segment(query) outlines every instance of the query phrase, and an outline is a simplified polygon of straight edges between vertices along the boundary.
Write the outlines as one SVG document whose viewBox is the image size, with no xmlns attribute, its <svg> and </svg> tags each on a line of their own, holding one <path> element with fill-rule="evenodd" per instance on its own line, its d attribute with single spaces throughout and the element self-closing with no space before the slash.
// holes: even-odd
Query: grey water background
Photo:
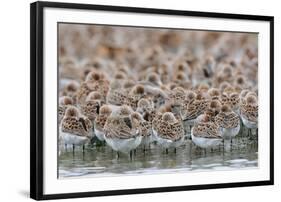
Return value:
<svg viewBox="0 0 281 202">
<path fill-rule="evenodd" d="M 152 144 L 145 152 L 142 147 L 138 147 L 131 160 L 129 156 L 130 155 L 122 154 L 117 158 L 117 153 L 107 146 L 101 146 L 91 145 L 87 146 L 83 152 L 82 147 L 75 147 L 74 152 L 72 147 L 66 148 L 62 147 L 59 159 L 59 166 L 58 170 L 59 178 L 88 177 L 99 177 L 119 175 L 151 174 L 164 173 L 186 172 L 201 171 L 233 170 L 240 169 L 253 169 L 258 167 L 258 141 L 247 135 L 246 137 L 238 137 L 233 140 L 232 143 L 226 142 L 217 148 L 205 150 L 197 147 L 189 140 L 186 140 L 185 144 L 175 150 L 171 149 L 166 154 L 166 151 L 158 145 Z"/>
</svg>

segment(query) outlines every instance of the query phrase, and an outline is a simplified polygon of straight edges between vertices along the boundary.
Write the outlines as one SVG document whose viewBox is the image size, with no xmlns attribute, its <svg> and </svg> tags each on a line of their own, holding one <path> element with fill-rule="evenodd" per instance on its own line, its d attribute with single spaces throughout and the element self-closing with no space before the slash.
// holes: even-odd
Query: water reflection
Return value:
<svg viewBox="0 0 281 202">
<path fill-rule="evenodd" d="M 106 146 L 96 147 L 98 146 L 92 146 L 86 147 L 84 154 L 81 148 L 75 148 L 74 153 L 72 148 L 62 149 L 61 154 L 59 157 L 59 178 L 74 177 L 82 177 L 80 176 L 93 177 L 110 176 L 124 174 L 144 174 L 165 173 L 180 172 L 201 171 L 224 170 L 228 170 L 248 168 L 256 168 L 258 165 L 258 146 L 257 141 L 245 137 L 234 139 L 231 145 L 226 143 L 215 149 L 206 151 L 198 148 L 188 140 L 187 140 L 185 145 L 182 146 L 175 151 L 170 149 L 168 153 L 157 145 L 152 144 L 149 150 L 145 151 L 141 148 L 138 148 L 133 156 L 131 160 L 128 155 L 122 154 L 117 158 L 116 152 Z"/>
</svg>

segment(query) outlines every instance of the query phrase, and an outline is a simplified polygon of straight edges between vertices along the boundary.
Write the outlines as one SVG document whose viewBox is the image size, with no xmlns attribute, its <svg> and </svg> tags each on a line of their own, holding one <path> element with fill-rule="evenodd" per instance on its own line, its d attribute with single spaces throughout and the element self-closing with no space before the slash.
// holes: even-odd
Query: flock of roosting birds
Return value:
<svg viewBox="0 0 281 202">
<path fill-rule="evenodd" d="M 178 30 L 162 30 L 139 28 L 124 28 L 89 25 L 69 25 L 60 24 L 59 31 L 59 104 L 58 110 L 59 138 L 60 148 L 70 146 L 83 146 L 87 144 L 110 146 L 114 151 L 130 154 L 138 147 L 148 149 L 150 144 L 158 145 L 166 150 L 173 149 L 174 151 L 188 140 L 200 148 L 214 148 L 222 144 L 226 140 L 233 140 L 245 127 L 250 136 L 257 136 L 258 122 L 258 64 L 257 35 L 251 34 Z"/>
</svg>

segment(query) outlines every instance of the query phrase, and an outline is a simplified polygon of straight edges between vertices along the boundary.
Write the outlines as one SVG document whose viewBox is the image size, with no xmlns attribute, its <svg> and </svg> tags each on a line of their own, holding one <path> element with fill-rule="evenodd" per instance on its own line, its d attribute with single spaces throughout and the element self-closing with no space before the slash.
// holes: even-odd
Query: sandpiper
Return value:
<svg viewBox="0 0 281 202">
<path fill-rule="evenodd" d="M 144 98 L 143 98 L 139 100 L 137 106 L 136 112 L 138 112 L 143 116 L 147 113 L 149 113 L 153 111 L 154 110 L 154 106 L 152 101 L 148 99 Z"/>
<path fill-rule="evenodd" d="M 59 121 L 58 119 L 59 122 L 57 123 L 60 123 L 64 116 L 66 110 L 68 106 L 73 105 L 73 99 L 71 97 L 67 96 L 64 96 L 59 98 L 58 114 L 59 115 L 58 117 Z"/>
<path fill-rule="evenodd" d="M 110 116 L 112 112 L 111 108 L 107 105 L 104 105 L 100 108 L 99 113 L 96 117 L 94 121 L 94 132 L 96 136 L 100 141 L 104 141 L 104 126 L 107 119 Z"/>
<path fill-rule="evenodd" d="M 72 145 L 74 150 L 75 145 L 83 145 L 87 143 L 93 135 L 92 130 L 92 124 L 90 120 L 81 114 L 77 108 L 73 106 L 69 106 L 66 110 L 65 114 L 61 122 L 59 130 L 60 132 L 60 138 L 61 136 L 63 142 L 66 146 L 68 145 Z"/>
<path fill-rule="evenodd" d="M 139 100 L 138 105 L 136 112 L 140 113 L 142 116 L 144 120 L 149 122 L 149 124 L 152 124 L 153 119 L 154 119 L 157 112 L 156 108 L 155 110 L 154 108 L 154 104 L 150 99 L 142 98 L 143 99 Z"/>
<path fill-rule="evenodd" d="M 60 91 L 60 95 L 63 96 L 68 96 L 72 98 L 75 103 L 76 99 L 76 95 L 78 90 L 80 86 L 80 84 L 76 81 L 72 81 L 72 80 L 70 81 L 66 84 L 61 86 L 62 89 Z"/>
<path fill-rule="evenodd" d="M 185 90 L 181 87 L 176 87 L 176 88 L 172 90 L 168 96 L 168 101 L 171 105 L 173 114 L 180 116 L 180 110 L 183 104 L 186 99 L 186 94 Z"/>
<path fill-rule="evenodd" d="M 142 98 L 144 98 L 145 94 L 145 89 L 143 85 L 139 84 L 135 86 L 134 86 L 130 92 L 129 93 L 125 102 L 125 104 L 129 106 L 133 109 L 136 110 L 138 101 Z"/>
<path fill-rule="evenodd" d="M 245 101 L 240 107 L 240 115 L 244 125 L 249 129 L 257 129 L 258 127 L 258 103 L 257 99 L 254 95 L 248 94 L 245 99 Z"/>
<path fill-rule="evenodd" d="M 240 129 L 240 119 L 238 115 L 233 111 L 231 109 L 229 105 L 223 105 L 220 112 L 215 118 L 215 122 L 219 127 L 219 129 L 223 138 L 226 139 L 231 139 L 233 138 L 239 133 Z"/>
<path fill-rule="evenodd" d="M 165 148 L 167 153 L 169 148 L 173 148 L 175 149 L 183 144 L 184 136 L 184 130 L 183 125 L 181 121 L 175 118 L 174 114 L 170 112 L 165 112 L 161 117 L 161 119 L 154 123 L 153 131 L 155 135 L 156 139 L 156 140 L 161 146 Z"/>
<path fill-rule="evenodd" d="M 119 152 L 126 153 L 130 153 L 130 157 L 132 157 L 132 150 L 136 149 L 136 147 L 140 145 L 142 138 L 139 127 L 140 121 L 133 115 L 132 117 L 132 112 L 126 107 L 121 107 L 119 112 L 114 114 L 112 114 L 108 117 L 106 122 L 104 126 L 104 130 L 105 134 L 104 137 L 106 141 L 106 142 L 113 150 L 117 151 L 117 155 L 119 156 Z"/>
<path fill-rule="evenodd" d="M 131 116 L 133 118 L 137 121 L 139 121 L 135 123 L 138 124 L 134 127 L 138 127 L 140 132 L 140 134 L 142 137 L 141 145 L 143 146 L 143 150 L 145 153 L 146 148 L 149 147 L 150 147 L 150 145 L 155 139 L 155 138 L 152 131 L 152 123 L 149 121 L 144 119 L 141 114 L 137 112 L 133 112 Z"/>
<path fill-rule="evenodd" d="M 212 88 L 208 90 L 208 94 L 212 101 L 213 100 L 219 100 L 220 98 L 220 94 L 221 96 L 220 91 L 220 90 L 216 88 Z"/>
<path fill-rule="evenodd" d="M 140 82 L 140 84 L 145 85 L 153 86 L 156 87 L 160 87 L 162 84 L 161 80 L 158 74 L 154 72 L 150 72 L 147 76 L 145 80 L 146 81 Z"/>
<path fill-rule="evenodd" d="M 128 92 L 127 93 L 123 87 L 122 89 L 122 82 L 121 82 L 117 80 L 115 81 L 113 81 L 110 85 L 109 91 L 108 91 L 106 99 L 108 104 L 116 105 L 119 106 L 126 103 L 124 102 L 127 100 Z"/>
<path fill-rule="evenodd" d="M 85 80 L 81 85 L 78 91 L 77 92 L 77 99 L 78 103 L 83 104 L 85 101 L 87 97 L 90 92 L 95 91 L 99 92 L 102 96 L 104 100 L 105 100 L 107 93 L 109 89 L 109 81 L 106 79 L 104 74 L 97 71 L 91 71 L 87 76 Z"/>
<path fill-rule="evenodd" d="M 204 110 L 204 114 L 201 114 L 197 119 L 197 120 L 201 117 L 202 117 L 206 114 L 208 117 L 210 121 L 215 122 L 215 118 L 219 113 L 221 110 L 221 104 L 219 100 L 213 100 L 209 102 L 207 107 L 205 111 Z"/>
<path fill-rule="evenodd" d="M 98 92 L 92 91 L 87 97 L 85 101 L 85 103 L 81 104 L 80 109 L 81 107 L 81 112 L 86 116 L 93 122 L 99 113 L 100 109 L 100 108 L 104 103 L 104 102 L 100 93 Z"/>
<path fill-rule="evenodd" d="M 193 141 L 195 145 L 200 146 L 198 147 L 206 149 L 208 148 L 212 148 L 218 146 L 222 141 L 222 137 L 218 127 L 214 122 L 210 122 L 209 119 L 209 118 L 206 114 L 202 120 L 201 118 L 201 121 L 196 123 L 192 129 L 191 134 L 192 141 Z"/>
<path fill-rule="evenodd" d="M 196 119 L 199 115 L 203 114 L 206 109 L 207 109 L 209 101 L 203 97 L 200 93 L 195 96 L 195 93 L 191 91 L 187 94 L 188 100 L 182 107 L 181 112 L 181 118 L 182 118 L 187 137 L 190 138 L 190 134 L 189 131 L 191 131 L 191 128 L 194 124 Z"/>
<path fill-rule="evenodd" d="M 225 88 L 221 96 L 220 102 L 221 100 L 222 105 L 228 105 L 232 108 L 231 109 L 237 113 L 238 113 L 240 100 L 239 95 L 236 91 L 235 93 L 235 89 L 231 87 L 226 87 L 228 88 Z"/>
</svg>

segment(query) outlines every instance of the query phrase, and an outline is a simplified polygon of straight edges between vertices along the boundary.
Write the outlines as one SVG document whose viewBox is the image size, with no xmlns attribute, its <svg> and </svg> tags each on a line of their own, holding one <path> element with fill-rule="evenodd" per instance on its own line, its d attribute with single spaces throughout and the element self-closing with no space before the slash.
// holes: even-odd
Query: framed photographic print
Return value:
<svg viewBox="0 0 281 202">
<path fill-rule="evenodd" d="M 49 2 L 36 2 L 31 4 L 31 163 L 31 197 L 36 200 L 144 193 L 178 191 L 248 186 L 273 185 L 273 137 L 273 51 L 274 17 L 265 16 L 140 8 Z"/>
</svg>

